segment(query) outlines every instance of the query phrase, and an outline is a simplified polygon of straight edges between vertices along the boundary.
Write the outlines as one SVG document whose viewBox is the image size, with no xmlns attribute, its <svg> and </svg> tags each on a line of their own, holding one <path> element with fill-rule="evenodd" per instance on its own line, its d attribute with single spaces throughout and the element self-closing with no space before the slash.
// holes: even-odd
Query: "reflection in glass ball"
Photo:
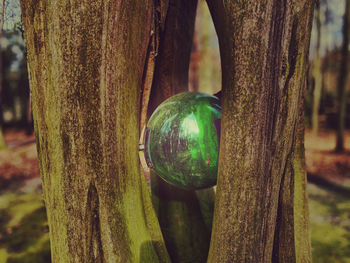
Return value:
<svg viewBox="0 0 350 263">
<path fill-rule="evenodd" d="M 187 189 L 199 189 L 209 187 L 216 184 L 218 164 L 218 156 L 221 110 L 220 101 L 216 97 L 206 94 L 191 92 L 185 92 L 176 95 L 166 100 L 155 110 L 146 126 L 144 137 L 145 157 L 147 164 L 150 168 L 155 170 L 158 175 L 171 185 Z"/>
</svg>

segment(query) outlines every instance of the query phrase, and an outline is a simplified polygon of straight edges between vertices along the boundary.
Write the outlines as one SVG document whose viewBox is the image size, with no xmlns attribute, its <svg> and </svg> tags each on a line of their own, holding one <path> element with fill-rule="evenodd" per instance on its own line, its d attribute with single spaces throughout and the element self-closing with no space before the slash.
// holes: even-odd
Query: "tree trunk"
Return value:
<svg viewBox="0 0 350 263">
<path fill-rule="evenodd" d="M 309 218 L 308 199 L 306 187 L 307 187 L 307 181 L 305 160 L 304 137 L 305 126 L 304 117 L 304 95 L 301 102 L 298 121 L 296 129 L 296 138 L 293 147 L 293 152 L 288 159 L 286 166 L 285 175 L 284 173 L 280 192 L 279 203 L 273 252 L 273 262 L 294 262 L 303 263 L 312 261 L 311 254 L 311 248 L 309 228 Z M 306 86 L 306 77 L 304 72 L 304 76 L 301 78 L 305 79 L 304 94 Z"/>
<path fill-rule="evenodd" d="M 220 1 L 208 0 L 219 40 L 223 75 L 222 113 L 218 183 L 217 188 L 212 236 L 208 262 L 310 262 L 309 248 L 301 248 L 299 242 L 300 229 L 307 232 L 307 225 L 301 225 L 299 218 L 301 212 L 296 200 L 304 195 L 303 189 L 293 189 L 302 186 L 297 180 L 298 172 L 288 171 L 295 166 L 290 163 L 299 156 L 293 154 L 296 142 L 297 122 L 305 77 L 312 21 L 313 1 L 303 0 L 294 1 L 286 0 L 281 2 L 276 0 L 243 2 L 239 1 Z M 284 213 L 285 209 L 294 209 L 294 214 L 290 217 Z M 288 230 L 292 231 L 293 239 L 288 239 Z M 280 255 L 292 255 L 281 260 Z"/>
<path fill-rule="evenodd" d="M 213 189 L 202 190 L 198 192 L 189 190 L 183 190 L 170 185 L 162 180 L 155 174 L 151 172 L 151 179 L 153 199 L 153 203 L 157 212 L 159 221 L 167 248 L 172 262 L 177 263 L 187 262 L 197 263 L 206 262 L 209 249 L 211 223 L 213 210 L 214 198 L 214 194 Z"/>
<path fill-rule="evenodd" d="M 318 128 L 318 119 L 320 104 L 322 88 L 322 65 L 320 55 L 320 48 L 321 32 L 320 9 L 320 0 L 316 0 L 316 6 L 315 10 L 316 16 L 315 15 L 316 21 L 316 30 L 317 36 L 316 51 L 316 55 L 313 62 L 313 76 L 315 85 L 314 86 L 313 97 L 312 120 L 312 133 L 317 136 Z"/>
<path fill-rule="evenodd" d="M 198 193 L 199 199 L 195 191 L 184 190 L 171 186 L 158 177 L 154 172 L 151 172 L 151 176 L 152 198 L 154 206 L 157 212 L 159 221 L 167 248 L 171 259 L 173 263 L 180 262 L 206 262 L 209 247 L 210 235 L 210 226 L 206 225 L 207 221 L 202 214 L 201 204 L 205 203 L 203 196 L 207 197 L 207 204 L 213 201 L 213 189 Z M 160 34 L 159 51 L 156 61 L 154 80 L 151 92 L 148 111 L 150 115 L 161 102 L 173 95 L 188 90 L 188 72 L 190 55 L 192 44 L 194 24 L 197 4 L 197 0 L 170 0 L 164 27 Z M 206 216 L 211 212 L 206 212 Z"/>
<path fill-rule="evenodd" d="M 72 1 L 22 0 L 21 4 L 28 54 L 28 61 L 32 84 L 33 111 L 41 177 L 49 224 L 52 256 L 53 262 L 170 262 L 166 250 L 157 221 L 145 188 L 144 178 L 140 177 L 138 154 L 140 90 L 147 50 L 151 35 L 152 13 L 154 9 L 153 1 L 130 1 L 126 0 L 94 1 Z"/>
<path fill-rule="evenodd" d="M 158 54 L 154 76 L 154 82 L 152 86 L 151 94 L 148 109 L 148 115 L 152 114 L 153 112 L 161 102 L 173 95 L 188 90 L 188 75 L 190 54 L 191 50 L 195 17 L 197 4 L 197 0 L 186 1 L 182 0 L 178 1 L 174 0 L 170 0 L 165 20 L 164 29 L 160 33 L 160 38 Z"/>
<path fill-rule="evenodd" d="M 309 209 L 308 205 L 307 182 L 307 178 L 305 158 L 304 137 L 305 132 L 304 109 L 304 97 L 303 95 L 298 121 L 296 135 L 296 141 L 294 147 L 294 151 L 292 171 L 291 175 L 294 180 L 293 196 L 294 206 L 293 212 L 294 220 L 294 234 L 295 258 L 297 263 L 308 262 L 312 262 L 311 251 L 311 244 L 309 226 Z M 305 80 L 304 93 L 307 85 Z"/>
<path fill-rule="evenodd" d="M 349 44 L 350 22 L 350 0 L 346 0 L 346 5 L 345 10 L 343 30 L 343 41 L 341 61 L 341 66 L 339 74 L 337 86 L 338 94 L 338 125 L 337 129 L 336 152 L 342 152 L 345 150 L 344 145 L 345 117 L 346 117 L 346 104 L 347 100 L 346 87 L 348 67 L 348 48 Z"/>
</svg>

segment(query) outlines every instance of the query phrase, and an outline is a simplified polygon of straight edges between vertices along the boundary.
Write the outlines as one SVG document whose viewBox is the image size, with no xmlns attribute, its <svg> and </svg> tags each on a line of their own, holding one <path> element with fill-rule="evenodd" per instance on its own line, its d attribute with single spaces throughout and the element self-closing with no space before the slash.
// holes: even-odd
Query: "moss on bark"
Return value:
<svg viewBox="0 0 350 263">
<path fill-rule="evenodd" d="M 138 155 L 140 86 L 142 81 L 146 54 L 151 32 L 153 1 L 57 1 L 31 0 L 21 2 L 33 94 L 33 111 L 41 176 L 43 184 L 45 204 L 47 208 L 53 262 L 170 262 L 168 257 L 159 227 L 148 220 L 155 212 L 149 209 L 151 201 L 145 197 L 140 175 Z"/>
<path fill-rule="evenodd" d="M 301 0 L 297 1 L 220 1 L 208 0 L 219 40 L 223 73 L 221 142 L 219 162 L 219 170 L 211 244 L 208 262 L 270 262 L 276 259 L 282 260 L 278 255 L 292 255 L 287 262 L 292 262 L 296 252 L 293 245 L 290 254 L 287 242 L 294 244 L 294 238 L 287 240 L 288 235 L 285 230 L 294 228 L 291 218 L 284 212 L 293 208 L 294 178 L 290 177 L 292 166 L 293 155 L 301 94 L 303 89 L 309 43 L 313 5 L 312 1 Z"/>
</svg>

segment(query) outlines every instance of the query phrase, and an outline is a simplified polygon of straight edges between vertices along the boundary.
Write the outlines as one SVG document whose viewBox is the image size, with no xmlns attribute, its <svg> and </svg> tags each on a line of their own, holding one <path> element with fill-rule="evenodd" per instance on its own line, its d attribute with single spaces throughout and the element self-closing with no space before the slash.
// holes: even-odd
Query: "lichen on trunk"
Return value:
<svg viewBox="0 0 350 263">
<path fill-rule="evenodd" d="M 293 222 L 283 219 L 281 204 L 288 209 L 293 208 L 293 190 L 294 180 L 288 172 L 293 155 L 300 104 L 304 81 L 308 53 L 313 5 L 313 1 L 300 0 L 296 1 L 285 0 L 281 1 L 272 0 L 262 1 L 221 1 L 207 0 L 218 35 L 220 47 L 223 79 L 222 96 L 222 113 L 218 183 L 216 195 L 213 229 L 208 262 L 272 262 L 276 257 L 274 251 L 279 259 L 279 253 L 293 255 L 288 262 L 292 262 L 296 252 L 293 245 L 290 254 L 284 244 L 290 240 L 294 245 L 293 239 L 287 240 L 284 229 L 294 229 Z"/>
<path fill-rule="evenodd" d="M 147 49 L 150 40 L 152 19 L 153 1 L 59 1 L 31 0 L 21 2 L 22 13 L 28 52 L 28 62 L 30 70 L 33 101 L 33 111 L 41 177 L 49 224 L 52 256 L 53 262 L 170 262 L 158 224 L 147 222 L 147 217 L 155 216 L 154 211 L 149 209 L 151 202 L 150 198 L 145 198 L 144 183 L 140 175 L 138 154 L 140 90 Z"/>
</svg>

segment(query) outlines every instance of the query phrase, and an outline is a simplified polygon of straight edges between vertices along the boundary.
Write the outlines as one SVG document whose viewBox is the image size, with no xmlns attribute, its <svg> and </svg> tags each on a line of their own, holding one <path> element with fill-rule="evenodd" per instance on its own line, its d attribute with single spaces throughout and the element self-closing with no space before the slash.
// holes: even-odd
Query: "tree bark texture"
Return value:
<svg viewBox="0 0 350 263">
<path fill-rule="evenodd" d="M 145 125 L 148 119 L 148 110 L 149 104 L 152 85 L 153 83 L 155 67 L 156 59 L 158 56 L 160 40 L 160 35 L 163 30 L 164 32 L 165 22 L 165 18 L 166 20 L 169 4 L 169 0 L 163 0 L 159 1 L 155 1 L 153 16 L 154 23 L 152 24 L 151 31 L 151 39 L 149 43 L 147 55 L 146 56 L 145 69 L 143 74 L 143 78 L 141 90 L 141 100 L 140 123 L 140 133 Z"/>
<path fill-rule="evenodd" d="M 293 225 L 300 215 L 298 210 L 289 218 L 284 213 L 285 209 L 293 209 L 293 200 L 300 197 L 293 196 L 294 173 L 288 171 L 293 156 L 296 141 L 297 123 L 305 76 L 312 22 L 313 1 L 302 0 L 292 1 L 263 0 L 255 1 L 221 1 L 207 0 L 218 35 L 220 48 L 223 77 L 222 96 L 222 114 L 218 181 L 212 235 L 208 262 L 276 262 L 276 255 L 288 253 L 293 256 L 286 259 L 278 262 L 296 262 L 305 256 L 297 256 L 295 238 L 287 240 L 284 234 L 287 228 L 295 232 L 301 226 Z M 284 220 L 285 225 L 279 225 L 280 219 Z M 289 249 L 288 243 L 293 251 L 281 252 Z M 275 239 L 281 240 L 275 245 Z"/>
<path fill-rule="evenodd" d="M 317 37 L 316 48 L 316 55 L 313 62 L 313 69 L 314 87 L 313 94 L 312 117 L 312 134 L 317 135 L 319 122 L 318 118 L 321 98 L 322 86 L 322 66 L 320 54 L 321 31 L 320 10 L 320 1 L 318 0 L 316 2 L 315 12 L 316 28 Z"/>
<path fill-rule="evenodd" d="M 293 197 L 294 205 L 293 212 L 294 230 L 295 262 L 312 262 L 310 233 L 309 228 L 309 209 L 308 205 L 307 182 L 307 178 L 305 158 L 304 136 L 305 132 L 304 109 L 304 96 L 303 96 L 298 120 L 296 136 L 296 141 L 294 146 L 293 167 L 292 165 L 291 175 L 294 180 L 294 190 Z M 305 81 L 305 87 L 307 87 L 306 80 Z M 305 94 L 305 88 L 303 93 Z"/>
<path fill-rule="evenodd" d="M 201 211 L 207 211 L 207 217 L 210 217 L 210 211 L 202 209 L 207 204 L 214 201 L 212 190 L 198 192 L 199 198 L 195 191 L 183 190 L 172 186 L 168 184 L 161 179 L 152 171 L 151 176 L 152 198 L 157 214 L 167 248 L 172 262 L 206 262 L 209 247 L 210 235 L 210 227 L 206 223 L 211 220 L 206 220 Z M 188 72 L 197 4 L 197 0 L 170 0 L 163 30 L 160 30 L 159 47 L 156 59 L 154 78 L 150 96 L 148 109 L 149 117 L 158 105 L 171 96 L 188 90 Z"/>
<path fill-rule="evenodd" d="M 207 258 L 209 250 L 210 237 L 212 216 L 215 196 L 214 195 L 213 189 L 206 189 L 196 193 L 194 190 L 183 190 L 170 185 L 162 180 L 155 173 L 151 172 L 152 196 L 153 203 L 157 212 L 159 223 L 161 227 L 164 239 L 172 262 L 175 263 L 189 262 L 196 263 L 207 262 Z"/>
<path fill-rule="evenodd" d="M 338 78 L 337 88 L 338 92 L 338 112 L 337 116 L 338 122 L 337 132 L 336 149 L 334 149 L 338 152 L 342 152 L 345 150 L 344 145 L 345 118 L 346 116 L 346 104 L 347 100 L 346 89 L 347 78 L 348 68 L 348 56 L 350 25 L 350 0 L 346 0 L 343 29 L 343 42 L 341 60 L 341 66 Z"/>
<path fill-rule="evenodd" d="M 41 177 L 50 230 L 52 262 L 170 262 L 166 250 L 150 199 L 146 194 L 144 178 L 140 177 L 138 154 L 140 93 L 149 43 L 152 33 L 153 1 L 130 1 L 126 0 L 94 1 L 72 1 L 22 0 L 21 4 L 28 54 L 28 62 L 32 89 L 33 111 Z"/>
<path fill-rule="evenodd" d="M 277 217 L 276 229 L 273 252 L 273 262 L 311 262 L 311 245 L 309 229 L 309 215 L 307 189 L 307 181 L 305 160 L 304 137 L 305 124 L 304 119 L 304 97 L 306 85 L 306 78 L 304 76 L 305 83 L 302 100 L 301 100 L 298 120 L 295 134 L 296 138 L 293 144 L 293 151 L 287 161 L 285 172 L 283 176 L 279 199 L 279 203 Z"/>
<path fill-rule="evenodd" d="M 160 38 L 159 47 L 154 76 L 154 81 L 151 92 L 148 109 L 148 115 L 153 114 L 152 113 L 161 102 L 175 94 L 188 90 L 188 76 L 189 62 L 192 44 L 195 16 L 196 14 L 197 0 L 183 1 L 170 0 L 164 25 L 164 30 L 160 30 Z"/>
</svg>

